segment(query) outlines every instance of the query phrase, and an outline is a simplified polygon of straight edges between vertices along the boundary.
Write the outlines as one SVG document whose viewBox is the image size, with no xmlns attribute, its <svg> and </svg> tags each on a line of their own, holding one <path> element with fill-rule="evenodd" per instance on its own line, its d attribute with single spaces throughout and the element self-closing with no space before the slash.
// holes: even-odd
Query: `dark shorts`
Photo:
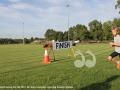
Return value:
<svg viewBox="0 0 120 90">
<path fill-rule="evenodd" d="M 112 58 L 119 55 L 120 57 L 120 53 L 117 53 L 115 50 L 114 52 L 109 55 L 112 57 Z"/>
</svg>

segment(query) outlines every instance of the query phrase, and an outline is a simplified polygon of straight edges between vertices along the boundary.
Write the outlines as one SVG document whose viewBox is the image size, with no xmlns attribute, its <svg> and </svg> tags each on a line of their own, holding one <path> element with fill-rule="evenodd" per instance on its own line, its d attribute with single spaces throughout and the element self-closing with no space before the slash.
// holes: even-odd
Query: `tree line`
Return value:
<svg viewBox="0 0 120 90">
<path fill-rule="evenodd" d="M 0 44 L 23 44 L 23 39 L 17 39 L 5 38 L 0 38 Z M 39 40 L 44 41 L 45 39 L 44 38 L 40 38 L 36 37 L 35 38 L 31 37 L 30 39 L 24 38 L 24 44 L 29 44 L 35 41 L 35 40 Z"/>
<path fill-rule="evenodd" d="M 47 40 L 65 41 L 68 40 L 68 34 L 71 41 L 72 40 L 76 40 L 87 41 L 91 40 L 98 41 L 104 41 L 111 40 L 113 39 L 113 35 L 112 34 L 111 29 L 113 26 L 117 26 L 119 29 L 120 25 L 120 18 L 114 18 L 113 21 L 110 21 L 110 20 L 103 23 L 103 24 L 99 21 L 98 20 L 94 20 L 92 21 L 88 24 L 89 30 L 88 29 L 85 25 L 79 24 L 75 25 L 77 26 L 70 27 L 68 31 L 63 32 L 61 31 L 57 31 L 52 29 L 48 29 L 45 33 L 45 35 L 44 35 Z"/>
<path fill-rule="evenodd" d="M 51 29 L 47 29 L 44 35 L 45 37 L 46 38 L 42 38 L 34 37 L 36 38 L 31 37 L 30 39 L 24 38 L 24 42 L 25 44 L 29 44 L 36 40 L 40 40 L 44 42 L 45 41 L 49 41 L 53 40 L 58 41 L 56 40 L 61 41 L 67 41 L 68 39 L 68 33 L 69 35 L 69 39 L 72 40 L 90 41 L 92 40 L 97 41 L 104 41 L 113 40 L 113 36 L 111 30 L 111 28 L 114 26 L 118 26 L 116 27 L 120 28 L 120 18 L 114 18 L 113 21 L 109 21 L 111 20 L 104 22 L 103 25 L 100 21 L 96 20 L 91 21 L 88 25 L 89 29 L 88 31 L 88 29 L 85 25 L 79 24 L 75 25 L 77 26 L 70 27 L 68 31 L 62 32 L 63 31 L 58 31 Z M 23 39 L 18 39 L 4 38 L 0 38 L 0 44 L 21 44 L 23 43 Z"/>
</svg>

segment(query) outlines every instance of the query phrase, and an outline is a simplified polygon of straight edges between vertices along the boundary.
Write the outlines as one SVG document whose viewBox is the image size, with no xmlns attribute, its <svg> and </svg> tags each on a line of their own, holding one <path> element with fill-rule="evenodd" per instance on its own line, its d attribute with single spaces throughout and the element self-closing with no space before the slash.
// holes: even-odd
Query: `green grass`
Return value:
<svg viewBox="0 0 120 90">
<path fill-rule="evenodd" d="M 79 49 L 85 55 L 86 59 L 91 59 L 92 61 L 92 57 L 88 54 L 86 52 L 88 49 L 92 51 L 91 52 L 95 54 L 96 58 L 96 65 L 92 68 L 86 68 L 88 67 L 84 66 L 81 68 L 76 68 L 74 64 L 74 61 L 81 58 L 79 55 L 76 60 L 74 57 L 67 57 L 67 55 L 68 49 L 58 50 L 54 51 L 56 59 L 55 61 L 52 60 L 53 58 L 51 53 L 50 55 L 51 63 L 49 64 L 42 64 L 42 63 L 44 56 L 44 50 L 41 45 L 0 45 L 0 86 L 73 86 L 73 88 L 71 89 L 65 89 L 67 88 L 61 89 L 56 89 L 58 90 L 120 90 L 120 70 L 116 69 L 116 64 L 107 60 L 107 58 L 111 52 L 115 51 L 113 50 L 115 49 L 108 45 L 110 44 L 81 44 L 74 47 L 73 46 L 74 51 L 78 50 Z M 49 89 L 41 88 L 37 90 L 57 90 L 53 88 Z M 9 89 L 12 90 L 17 90 L 15 89 Z M 119 59 L 118 56 L 117 59 Z"/>
</svg>

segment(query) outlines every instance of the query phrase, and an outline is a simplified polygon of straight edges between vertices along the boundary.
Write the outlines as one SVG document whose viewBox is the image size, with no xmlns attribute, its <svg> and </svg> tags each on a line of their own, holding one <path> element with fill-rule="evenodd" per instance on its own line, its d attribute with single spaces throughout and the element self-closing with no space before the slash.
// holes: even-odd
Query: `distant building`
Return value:
<svg viewBox="0 0 120 90">
<path fill-rule="evenodd" d="M 33 41 L 35 43 L 40 44 L 44 41 L 42 40 L 37 40 Z"/>
</svg>

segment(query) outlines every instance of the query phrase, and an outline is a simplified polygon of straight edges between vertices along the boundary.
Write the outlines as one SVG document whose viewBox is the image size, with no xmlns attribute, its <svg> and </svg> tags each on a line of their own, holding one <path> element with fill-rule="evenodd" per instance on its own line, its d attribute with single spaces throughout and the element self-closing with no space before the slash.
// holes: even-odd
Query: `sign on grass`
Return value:
<svg viewBox="0 0 120 90">
<path fill-rule="evenodd" d="M 54 42 L 53 45 L 53 49 L 56 50 L 69 48 L 72 48 L 72 41 L 66 41 L 62 42 Z"/>
</svg>

